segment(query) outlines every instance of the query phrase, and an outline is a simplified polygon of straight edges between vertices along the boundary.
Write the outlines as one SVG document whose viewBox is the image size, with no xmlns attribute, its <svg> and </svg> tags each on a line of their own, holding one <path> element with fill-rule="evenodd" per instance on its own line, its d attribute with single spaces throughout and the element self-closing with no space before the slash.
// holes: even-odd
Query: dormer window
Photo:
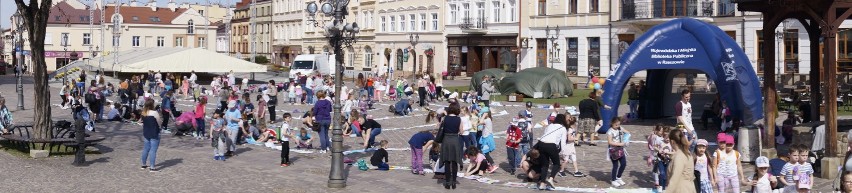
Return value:
<svg viewBox="0 0 852 193">
<path fill-rule="evenodd" d="M 194 34 L 194 22 L 193 20 L 189 20 L 188 23 L 187 30 L 187 34 Z"/>
</svg>

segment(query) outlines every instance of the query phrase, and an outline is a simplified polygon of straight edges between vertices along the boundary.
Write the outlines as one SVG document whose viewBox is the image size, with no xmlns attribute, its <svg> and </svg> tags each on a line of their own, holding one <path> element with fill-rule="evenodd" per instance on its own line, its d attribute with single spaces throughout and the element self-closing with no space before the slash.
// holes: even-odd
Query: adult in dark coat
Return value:
<svg viewBox="0 0 852 193">
<path fill-rule="evenodd" d="M 441 144 L 440 160 L 445 170 L 446 175 L 444 185 L 445 189 L 456 189 L 457 179 L 456 181 L 457 175 L 455 175 L 458 171 L 459 165 L 462 161 L 462 148 L 459 137 L 461 131 L 461 118 L 458 116 L 460 112 L 460 107 L 458 103 L 451 103 L 448 108 L 447 112 L 448 116 L 444 118 L 440 125 L 440 130 L 436 140 Z"/>
</svg>

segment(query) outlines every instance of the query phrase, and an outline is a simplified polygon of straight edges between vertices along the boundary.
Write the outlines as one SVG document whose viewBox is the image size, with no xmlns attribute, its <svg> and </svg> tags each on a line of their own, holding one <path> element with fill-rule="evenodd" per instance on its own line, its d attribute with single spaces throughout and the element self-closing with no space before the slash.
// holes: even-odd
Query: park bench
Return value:
<svg viewBox="0 0 852 193">
<path fill-rule="evenodd" d="M 56 124 L 51 125 L 51 138 L 47 139 L 35 139 L 31 138 L 34 129 L 32 123 L 21 123 L 16 125 L 8 131 L 11 133 L 4 135 L 0 135 L 4 139 L 13 146 L 20 149 L 30 149 L 38 147 L 36 144 L 46 144 L 40 147 L 42 151 L 46 149 L 52 152 L 54 148 L 58 151 L 61 146 L 75 150 L 79 145 L 74 137 L 74 126 L 68 127 L 60 127 Z M 99 136 L 85 136 L 85 146 L 93 145 L 105 140 L 105 137 Z"/>
</svg>

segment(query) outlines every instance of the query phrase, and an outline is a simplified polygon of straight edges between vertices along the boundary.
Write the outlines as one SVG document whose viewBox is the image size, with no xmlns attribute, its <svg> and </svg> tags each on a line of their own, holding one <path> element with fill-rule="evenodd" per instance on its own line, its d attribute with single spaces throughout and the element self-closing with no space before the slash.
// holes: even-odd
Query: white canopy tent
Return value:
<svg viewBox="0 0 852 193">
<path fill-rule="evenodd" d="M 115 56 L 111 54 L 104 56 L 104 61 L 102 65 L 104 71 L 115 71 L 127 73 L 144 73 L 150 71 L 175 72 L 188 72 L 192 71 L 209 73 L 242 72 L 267 72 L 266 66 L 239 59 L 201 48 L 178 48 L 156 47 L 154 48 L 142 48 L 118 52 L 118 63 L 113 65 Z M 98 68 L 97 62 L 89 62 L 91 66 Z M 99 58 L 95 58 L 91 61 L 98 61 Z"/>
</svg>

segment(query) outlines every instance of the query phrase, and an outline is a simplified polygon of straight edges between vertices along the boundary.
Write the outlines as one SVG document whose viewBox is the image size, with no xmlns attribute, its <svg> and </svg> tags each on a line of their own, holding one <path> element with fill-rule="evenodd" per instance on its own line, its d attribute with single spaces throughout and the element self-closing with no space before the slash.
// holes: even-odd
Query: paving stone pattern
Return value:
<svg viewBox="0 0 852 193">
<path fill-rule="evenodd" d="M 162 171 L 158 173 L 151 173 L 140 169 L 139 155 L 142 148 L 141 125 L 114 122 L 98 124 L 98 133 L 105 135 L 108 139 L 95 147 L 101 154 L 87 154 L 88 166 L 82 167 L 72 166 L 73 156 L 53 157 L 38 160 L 17 156 L 4 152 L 0 153 L 0 178 L 4 185 L 0 192 L 239 192 L 423 192 L 445 191 L 440 184 L 429 175 L 425 176 L 413 175 L 405 170 L 379 171 L 361 171 L 352 166 L 347 166 L 347 189 L 326 189 L 331 154 L 303 154 L 291 152 L 292 166 L 284 168 L 279 167 L 279 151 L 260 146 L 247 145 L 238 147 L 236 156 L 224 162 L 212 160 L 212 149 L 207 140 L 196 140 L 191 137 L 178 138 L 166 134 L 162 137 L 157 158 L 157 166 Z M 605 143 L 601 142 L 596 146 L 582 146 L 577 148 L 580 170 L 590 176 L 581 178 L 569 177 L 558 177 L 557 187 L 608 188 L 611 163 L 605 157 Z M 415 105 L 419 110 L 406 117 L 396 117 L 386 111 L 391 102 L 385 101 L 376 106 L 377 110 L 370 111 L 386 129 L 376 140 L 388 140 L 390 148 L 408 148 L 407 141 L 415 132 L 436 128 L 425 123 L 425 111 Z M 629 146 L 628 167 L 623 176 L 624 181 L 628 183 L 622 190 L 653 187 L 651 169 L 644 160 L 647 150 L 645 145 L 636 143 Z M 16 111 L 17 98 L 14 88 L 14 76 L 0 76 L 0 92 L 7 100 L 7 105 L 13 112 L 16 121 L 32 121 L 32 81 L 30 77 L 25 78 L 26 111 Z M 472 180 L 460 179 L 459 192 L 532 192 L 536 190 L 484 184 Z M 498 149 L 491 155 L 502 167 L 495 173 L 486 176 L 503 182 L 522 182 L 520 177 L 510 176 L 506 169 L 507 163 L 503 138 L 496 138 Z M 516 106 L 492 107 L 493 112 L 507 111 L 508 115 L 494 116 L 494 129 L 498 136 L 505 136 L 504 131 L 513 116 L 522 108 L 520 103 L 502 103 Z M 628 123 L 624 126 L 633 132 L 634 140 L 639 140 L 650 133 L 652 122 Z M 390 166 L 410 166 L 410 151 L 390 151 Z M 362 139 L 345 137 L 344 142 L 346 150 L 361 149 Z M 70 119 L 70 110 L 53 108 L 53 120 Z M 297 109 L 303 112 L 311 107 L 304 105 L 289 105 L 279 105 L 278 110 L 291 111 Z M 830 191 L 830 181 L 818 178 L 815 185 L 820 192 Z M 551 110 L 534 108 L 535 120 L 542 120 Z M 353 159 L 369 159 L 370 153 L 355 153 L 346 156 Z M 178 110 L 190 110 L 191 101 L 179 100 Z M 59 104 L 61 99 L 53 95 L 52 104 Z M 745 172 L 750 173 L 754 169 L 749 165 Z M 54 88 L 51 95 L 58 93 L 58 89 Z M 314 141 L 314 147 L 319 146 L 319 141 Z M 539 129 L 535 132 L 540 135 L 543 131 Z M 715 136 L 708 133 L 702 136 Z M 216 108 L 211 104 L 208 108 Z"/>
</svg>

